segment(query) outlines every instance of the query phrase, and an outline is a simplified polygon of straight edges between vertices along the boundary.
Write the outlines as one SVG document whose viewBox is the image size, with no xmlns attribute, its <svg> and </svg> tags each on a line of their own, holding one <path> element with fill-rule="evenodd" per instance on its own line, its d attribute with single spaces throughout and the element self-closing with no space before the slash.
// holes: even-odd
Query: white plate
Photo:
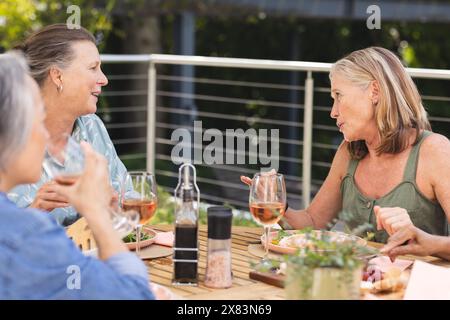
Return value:
<svg viewBox="0 0 450 320">
<path fill-rule="evenodd" d="M 328 231 L 314 230 L 314 232 L 318 237 L 323 231 L 332 239 L 339 239 L 338 242 L 352 241 L 364 246 L 367 245 L 367 241 L 359 237 L 341 232 L 335 231 Z M 301 247 L 293 247 L 283 246 L 277 245 L 272 243 L 272 239 L 277 237 L 278 231 L 270 232 L 269 239 L 269 250 L 280 253 L 285 254 L 294 254 Z M 297 234 L 298 230 L 287 230 L 285 231 L 291 235 Z M 265 237 L 264 234 L 261 238 L 261 243 L 265 248 Z M 299 238 L 300 236 L 303 234 L 299 234 Z"/>
</svg>

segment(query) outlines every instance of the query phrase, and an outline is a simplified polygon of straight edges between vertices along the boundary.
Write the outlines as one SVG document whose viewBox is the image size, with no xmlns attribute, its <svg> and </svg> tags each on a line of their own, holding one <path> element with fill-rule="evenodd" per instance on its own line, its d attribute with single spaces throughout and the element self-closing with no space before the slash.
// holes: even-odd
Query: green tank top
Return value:
<svg viewBox="0 0 450 320">
<path fill-rule="evenodd" d="M 374 241 L 386 243 L 388 236 L 387 232 L 383 230 L 376 231 L 376 220 L 373 208 L 376 204 L 382 207 L 400 207 L 406 209 L 414 225 L 419 228 L 428 233 L 436 235 L 448 235 L 448 225 L 446 216 L 442 208 L 439 203 L 435 203 L 426 198 L 419 190 L 416 184 L 416 173 L 420 147 L 425 138 L 432 133 L 424 130 L 417 144 L 412 147 L 404 172 L 403 179 L 397 186 L 384 196 L 378 199 L 369 198 L 365 196 L 360 192 L 355 183 L 354 176 L 359 160 L 352 159 L 349 164 L 347 173 L 341 183 L 342 205 L 342 210 L 339 216 L 350 230 L 355 230 L 357 227 L 367 223 L 371 225 L 375 234 Z"/>
</svg>

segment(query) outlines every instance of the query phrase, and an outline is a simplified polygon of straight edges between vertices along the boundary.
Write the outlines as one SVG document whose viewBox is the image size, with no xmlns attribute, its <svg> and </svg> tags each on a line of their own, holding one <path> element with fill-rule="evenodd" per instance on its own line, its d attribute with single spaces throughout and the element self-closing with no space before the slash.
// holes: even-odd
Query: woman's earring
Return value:
<svg viewBox="0 0 450 320">
<path fill-rule="evenodd" d="M 57 90 L 59 93 L 62 92 L 63 88 L 62 84 L 60 84 L 57 88 Z"/>
</svg>

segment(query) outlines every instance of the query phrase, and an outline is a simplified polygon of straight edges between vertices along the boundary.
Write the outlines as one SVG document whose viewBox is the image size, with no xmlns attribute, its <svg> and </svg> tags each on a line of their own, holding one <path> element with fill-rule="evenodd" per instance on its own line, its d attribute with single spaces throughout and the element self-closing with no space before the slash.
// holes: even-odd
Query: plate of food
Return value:
<svg viewBox="0 0 450 320">
<path fill-rule="evenodd" d="M 149 246 L 154 243 L 157 233 L 153 230 L 151 228 L 147 227 L 144 226 L 141 230 L 140 248 L 148 247 Z M 137 245 L 136 240 L 136 231 L 134 231 L 122 239 L 125 244 L 126 242 L 126 244 L 130 250 L 135 250 Z"/>
<path fill-rule="evenodd" d="M 317 239 L 322 239 L 326 241 L 340 243 L 353 242 L 363 246 L 367 246 L 367 241 L 357 236 L 336 231 L 314 230 L 307 232 L 304 230 L 282 230 L 269 233 L 269 250 L 279 253 L 286 254 L 294 254 L 297 250 L 313 246 L 312 238 Z M 265 237 L 264 234 L 261 238 L 262 245 L 265 246 Z"/>
</svg>

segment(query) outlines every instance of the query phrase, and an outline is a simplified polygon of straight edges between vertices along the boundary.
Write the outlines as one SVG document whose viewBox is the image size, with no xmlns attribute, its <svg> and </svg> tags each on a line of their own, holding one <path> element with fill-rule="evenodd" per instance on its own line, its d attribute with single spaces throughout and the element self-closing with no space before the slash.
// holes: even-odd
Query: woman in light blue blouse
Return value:
<svg viewBox="0 0 450 320">
<path fill-rule="evenodd" d="M 30 69 L 30 74 L 39 85 L 46 109 L 47 115 L 45 124 L 51 138 L 67 134 L 71 135 L 77 142 L 86 141 L 99 153 L 107 158 L 110 181 L 116 192 L 119 192 L 121 181 L 126 172 L 126 168 L 118 157 L 112 142 L 102 121 L 95 115 L 97 101 L 103 87 L 109 82 L 101 70 L 99 53 L 96 46 L 94 37 L 86 29 L 68 29 L 65 24 L 55 24 L 44 28 L 31 36 L 21 45 L 17 48 L 23 52 L 28 62 Z M 20 207 L 30 207 L 40 209 L 51 213 L 61 225 L 68 226 L 80 217 L 65 197 L 60 196 L 55 193 L 56 184 L 52 180 L 51 175 L 44 168 L 41 177 L 37 183 L 29 185 L 22 185 L 9 192 L 8 197 Z"/>
<path fill-rule="evenodd" d="M 14 54 L 9 53 L 0 55 L 0 299 L 153 299 L 154 295 L 149 288 L 146 266 L 134 254 L 130 253 L 113 228 L 108 209 L 112 193 L 108 179 L 107 159 L 95 152 L 86 142 L 81 143 L 86 155 L 85 172 L 72 186 L 56 185 L 54 189 L 55 194 L 61 195 L 71 203 L 79 213 L 85 217 L 98 245 L 98 258 L 84 256 L 66 235 L 64 229 L 60 226 L 48 215 L 37 209 L 18 207 L 6 197 L 6 193 L 19 184 L 34 183 L 41 177 L 42 163 L 45 153 L 45 148 L 49 135 L 44 124 L 46 115 L 38 87 L 35 82 L 27 73 L 25 60 Z"/>
</svg>

